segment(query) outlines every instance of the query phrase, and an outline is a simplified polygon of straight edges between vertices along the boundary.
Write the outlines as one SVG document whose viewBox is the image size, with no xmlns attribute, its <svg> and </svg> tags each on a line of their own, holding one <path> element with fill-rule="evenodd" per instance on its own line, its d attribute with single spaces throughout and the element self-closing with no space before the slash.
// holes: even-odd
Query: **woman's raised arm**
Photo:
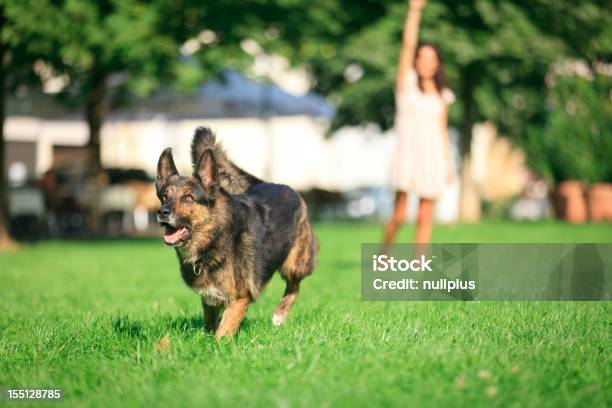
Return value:
<svg viewBox="0 0 612 408">
<path fill-rule="evenodd" d="M 397 91 L 402 90 L 405 84 L 405 77 L 408 73 L 414 62 L 414 58 L 418 41 L 418 34 L 420 21 L 421 11 L 426 4 L 426 0 L 409 0 L 409 10 L 404 25 L 402 45 L 398 67 L 396 86 Z"/>
</svg>

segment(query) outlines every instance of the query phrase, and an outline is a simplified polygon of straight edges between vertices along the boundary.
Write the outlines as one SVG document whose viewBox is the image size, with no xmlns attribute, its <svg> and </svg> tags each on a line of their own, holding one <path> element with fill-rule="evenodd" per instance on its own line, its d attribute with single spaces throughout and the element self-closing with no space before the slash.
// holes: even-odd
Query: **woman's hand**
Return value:
<svg viewBox="0 0 612 408">
<path fill-rule="evenodd" d="M 409 4 L 411 9 L 421 10 L 426 5 L 426 1 L 428 0 L 409 0 Z"/>
</svg>

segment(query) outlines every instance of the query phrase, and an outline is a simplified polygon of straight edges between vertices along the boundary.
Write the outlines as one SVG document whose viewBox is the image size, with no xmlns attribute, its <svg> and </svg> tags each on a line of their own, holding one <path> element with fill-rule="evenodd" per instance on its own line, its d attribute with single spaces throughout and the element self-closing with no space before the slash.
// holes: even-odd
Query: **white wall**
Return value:
<svg viewBox="0 0 612 408">
<path fill-rule="evenodd" d="M 46 121 L 31 117 L 10 117 L 6 119 L 4 133 L 7 141 L 31 141 L 37 143 L 36 175 L 40 175 L 51 167 L 53 158 L 53 145 L 80 146 L 85 145 L 87 141 L 88 135 L 87 127 L 85 122 L 77 121 Z"/>
</svg>

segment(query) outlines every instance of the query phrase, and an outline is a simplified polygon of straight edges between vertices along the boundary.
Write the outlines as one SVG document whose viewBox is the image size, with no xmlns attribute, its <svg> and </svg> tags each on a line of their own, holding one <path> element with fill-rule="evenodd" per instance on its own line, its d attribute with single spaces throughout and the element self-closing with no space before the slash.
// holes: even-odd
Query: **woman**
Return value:
<svg viewBox="0 0 612 408">
<path fill-rule="evenodd" d="M 396 191 L 394 214 L 385 228 L 384 240 L 386 249 L 394 241 L 398 229 L 405 219 L 408 193 L 414 194 L 420 198 L 417 220 L 415 243 L 426 243 L 430 241 L 432 216 L 435 199 L 439 197 L 446 185 L 452 182 L 453 176 L 449 153 L 447 127 L 448 107 L 454 100 L 453 94 L 446 86 L 441 58 L 436 47 L 429 43 L 417 44 L 420 16 L 427 0 L 410 0 L 410 7 L 405 23 L 396 84 L 396 113 L 395 126 L 398 142 L 392 168 L 392 185 Z"/>
</svg>

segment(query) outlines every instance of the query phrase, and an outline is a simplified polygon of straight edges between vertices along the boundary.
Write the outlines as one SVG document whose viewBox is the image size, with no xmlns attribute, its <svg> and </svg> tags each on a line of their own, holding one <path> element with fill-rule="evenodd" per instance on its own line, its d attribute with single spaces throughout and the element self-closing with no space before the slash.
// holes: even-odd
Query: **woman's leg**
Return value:
<svg viewBox="0 0 612 408">
<path fill-rule="evenodd" d="M 432 218 L 434 203 L 433 199 L 421 198 L 420 200 L 417 217 L 417 222 L 415 239 L 414 243 L 429 243 L 431 239 L 432 222 Z"/>
<path fill-rule="evenodd" d="M 384 252 L 386 253 L 389 247 L 394 241 L 398 230 L 400 226 L 404 223 L 405 219 L 407 202 L 407 193 L 402 191 L 397 191 L 396 193 L 394 211 L 392 216 L 385 228 L 384 235 Z"/>
</svg>

